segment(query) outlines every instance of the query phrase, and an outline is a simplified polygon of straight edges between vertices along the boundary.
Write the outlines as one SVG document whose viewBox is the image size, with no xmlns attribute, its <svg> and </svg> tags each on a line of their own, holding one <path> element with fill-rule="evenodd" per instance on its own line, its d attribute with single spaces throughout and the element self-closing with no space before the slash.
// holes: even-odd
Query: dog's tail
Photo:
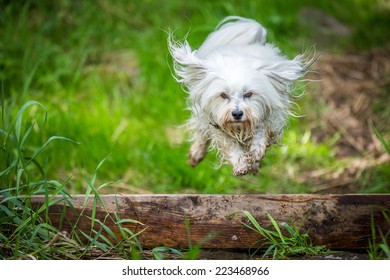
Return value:
<svg viewBox="0 0 390 280">
<path fill-rule="evenodd" d="M 236 16 L 229 16 L 222 20 L 217 27 L 217 30 L 210 34 L 202 45 L 197 52 L 197 56 L 201 57 L 205 55 L 211 51 L 215 48 L 220 46 L 233 45 L 244 45 L 259 44 L 263 45 L 266 40 L 266 29 L 262 27 L 259 23 L 253 20 Z"/>
</svg>

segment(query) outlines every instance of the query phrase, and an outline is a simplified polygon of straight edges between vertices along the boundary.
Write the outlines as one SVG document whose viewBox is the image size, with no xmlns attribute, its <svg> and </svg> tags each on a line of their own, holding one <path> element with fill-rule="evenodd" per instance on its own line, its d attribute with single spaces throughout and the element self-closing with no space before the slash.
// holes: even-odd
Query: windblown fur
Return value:
<svg viewBox="0 0 390 280">
<path fill-rule="evenodd" d="M 239 17 L 226 17 L 218 26 L 216 30 L 209 35 L 198 50 L 192 50 L 187 41 L 181 42 L 176 41 L 170 36 L 168 40 L 169 49 L 174 61 L 175 80 L 184 85 L 189 95 L 189 105 L 192 115 L 187 124 L 192 136 L 193 143 L 189 152 L 189 164 L 195 166 L 203 159 L 206 154 L 208 146 L 217 149 L 222 161 L 232 165 L 234 175 L 241 176 L 250 172 L 256 174 L 267 147 L 277 142 L 282 137 L 283 129 L 286 124 L 291 104 L 290 98 L 291 84 L 305 74 L 307 67 L 302 54 L 291 60 L 281 55 L 278 48 L 270 44 L 266 44 L 266 30 L 256 21 Z"/>
</svg>

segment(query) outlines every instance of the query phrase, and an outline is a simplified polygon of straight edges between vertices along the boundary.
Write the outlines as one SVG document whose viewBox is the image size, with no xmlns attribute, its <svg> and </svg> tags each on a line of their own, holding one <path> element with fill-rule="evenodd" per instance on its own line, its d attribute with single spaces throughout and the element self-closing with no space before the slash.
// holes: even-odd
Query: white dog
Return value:
<svg viewBox="0 0 390 280">
<path fill-rule="evenodd" d="M 302 77 L 305 73 L 309 63 L 304 62 L 304 55 L 300 55 L 291 60 L 281 55 L 279 49 L 272 45 L 265 44 L 266 36 L 266 30 L 256 21 L 239 17 L 227 17 L 218 25 L 217 30 L 211 33 L 197 51 L 193 51 L 187 42 L 181 43 L 174 40 L 169 36 L 168 43 L 170 52 L 174 61 L 175 80 L 181 83 L 188 89 L 189 97 L 189 105 L 192 115 L 187 124 L 189 129 L 192 133 L 192 145 L 189 152 L 189 164 L 195 166 L 205 157 L 208 145 L 217 149 L 222 161 L 232 165 L 234 175 L 241 176 L 250 172 L 256 174 L 267 147 L 275 143 L 280 139 L 290 111 L 290 95 L 292 82 Z"/>
</svg>

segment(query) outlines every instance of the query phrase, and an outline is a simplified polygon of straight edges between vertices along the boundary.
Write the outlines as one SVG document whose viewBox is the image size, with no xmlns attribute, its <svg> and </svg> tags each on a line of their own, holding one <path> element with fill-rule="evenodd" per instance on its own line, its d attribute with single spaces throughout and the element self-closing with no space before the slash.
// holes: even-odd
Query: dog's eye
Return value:
<svg viewBox="0 0 390 280">
<path fill-rule="evenodd" d="M 246 92 L 243 97 L 246 98 L 248 98 L 252 96 L 253 94 L 253 92 L 249 91 L 250 92 Z"/>
<path fill-rule="evenodd" d="M 223 92 L 219 95 L 224 99 L 229 99 L 229 96 L 224 92 Z"/>
</svg>

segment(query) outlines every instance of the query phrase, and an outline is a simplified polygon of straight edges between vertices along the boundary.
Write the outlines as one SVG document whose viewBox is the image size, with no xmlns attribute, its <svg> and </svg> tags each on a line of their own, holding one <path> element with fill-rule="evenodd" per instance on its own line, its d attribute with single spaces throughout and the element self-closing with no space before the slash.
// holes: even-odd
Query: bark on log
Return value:
<svg viewBox="0 0 390 280">
<path fill-rule="evenodd" d="M 255 232 L 245 227 L 242 223 L 251 224 L 242 212 L 232 216 L 235 212 L 246 210 L 251 213 L 262 227 L 270 227 L 270 222 L 266 215 L 267 212 L 278 222 L 294 223 L 301 226 L 301 232 L 308 232 L 313 242 L 317 245 L 325 245 L 331 249 L 366 249 L 371 235 L 371 214 L 374 218 L 375 226 L 385 232 L 389 231 L 389 224 L 385 219 L 381 210 L 390 210 L 390 195 L 239 195 L 102 195 L 101 198 L 104 203 L 105 207 L 97 200 L 96 218 L 103 222 L 119 237 L 121 236 L 114 218 L 114 212 L 122 219 L 134 219 L 144 224 L 130 223 L 121 224 L 135 232 L 145 229 L 138 237 L 144 249 L 165 246 L 175 248 L 186 248 L 191 244 L 201 244 L 202 248 L 234 249 L 257 248 L 261 237 Z M 90 231 L 92 221 L 84 216 L 90 216 L 92 212 L 94 197 L 90 196 L 85 207 L 83 195 L 77 195 L 71 200 L 74 210 L 67 206 L 55 205 L 50 207 L 49 214 L 54 225 L 68 232 L 74 227 L 86 233 Z M 37 196 L 32 199 L 37 206 L 44 204 L 44 196 Z M 102 226 L 95 222 L 94 227 L 98 230 Z M 84 214 L 79 218 L 80 213 Z"/>
</svg>

